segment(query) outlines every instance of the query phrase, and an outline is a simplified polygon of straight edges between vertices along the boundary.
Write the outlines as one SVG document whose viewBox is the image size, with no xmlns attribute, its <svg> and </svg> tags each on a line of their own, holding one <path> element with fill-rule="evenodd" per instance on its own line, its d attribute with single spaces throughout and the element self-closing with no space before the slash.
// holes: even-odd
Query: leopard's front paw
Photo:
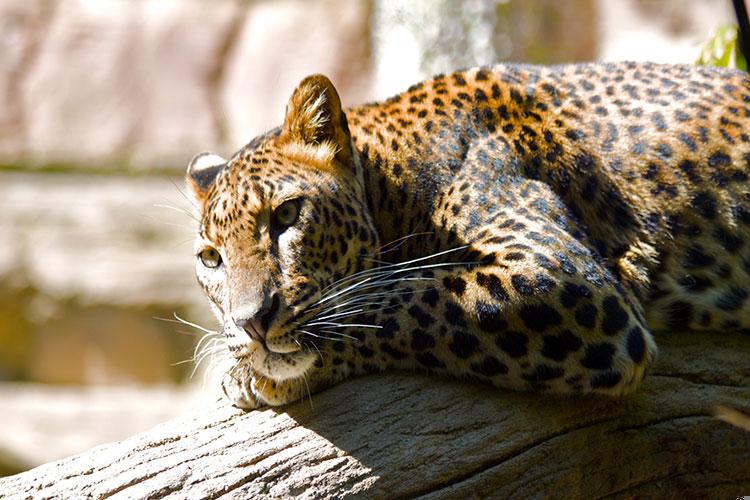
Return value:
<svg viewBox="0 0 750 500">
<path fill-rule="evenodd" d="M 221 382 L 223 392 L 227 399 L 236 407 L 246 410 L 253 410 L 263 405 L 259 397 L 253 394 L 251 389 L 252 385 L 252 378 L 239 376 L 235 373 L 229 372 L 224 375 Z"/>
</svg>

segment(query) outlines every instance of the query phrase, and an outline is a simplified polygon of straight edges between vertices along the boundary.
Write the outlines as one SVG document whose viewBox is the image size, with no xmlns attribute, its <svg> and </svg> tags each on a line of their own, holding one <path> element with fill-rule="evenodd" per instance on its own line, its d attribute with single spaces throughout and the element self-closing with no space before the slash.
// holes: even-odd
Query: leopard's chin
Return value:
<svg viewBox="0 0 750 500">
<path fill-rule="evenodd" d="M 247 355 L 237 359 L 237 364 L 242 365 L 251 372 L 275 381 L 279 382 L 290 379 L 302 377 L 313 367 L 316 358 L 316 354 L 312 352 L 302 350 L 281 353 L 272 351 L 265 347 L 259 345 Z"/>
</svg>

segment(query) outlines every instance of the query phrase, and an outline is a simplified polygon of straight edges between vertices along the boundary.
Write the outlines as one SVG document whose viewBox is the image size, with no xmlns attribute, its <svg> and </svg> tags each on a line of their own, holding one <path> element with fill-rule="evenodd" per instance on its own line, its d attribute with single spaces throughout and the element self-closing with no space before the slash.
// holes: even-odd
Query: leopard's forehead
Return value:
<svg viewBox="0 0 750 500">
<path fill-rule="evenodd" d="M 317 163 L 308 161 L 304 156 L 289 154 L 289 148 L 277 145 L 274 135 L 266 135 L 256 139 L 241 150 L 228 162 L 227 167 L 218 176 L 207 198 L 202 214 L 201 235 L 209 240 L 221 243 L 229 237 L 253 229 L 258 218 L 271 211 L 286 200 L 303 196 L 313 198 L 325 178 L 325 172 L 320 169 Z"/>
</svg>

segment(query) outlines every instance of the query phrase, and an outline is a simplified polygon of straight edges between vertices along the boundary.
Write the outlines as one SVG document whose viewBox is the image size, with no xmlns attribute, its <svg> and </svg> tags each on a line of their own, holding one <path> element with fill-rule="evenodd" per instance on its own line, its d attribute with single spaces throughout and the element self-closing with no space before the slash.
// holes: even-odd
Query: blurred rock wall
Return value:
<svg viewBox="0 0 750 500">
<path fill-rule="evenodd" d="M 0 116 L 0 161 L 6 165 L 88 167 L 100 170 L 125 169 L 179 171 L 193 152 L 207 148 L 229 151 L 280 120 L 287 95 L 298 81 L 312 71 L 325 72 L 347 90 L 347 99 L 358 101 L 370 93 L 369 2 L 340 0 L 311 2 L 289 1 L 242 2 L 229 0 L 4 0 L 0 5 L 0 104 L 7 111 Z"/>
<path fill-rule="evenodd" d="M 172 178 L 114 175 L 6 172 L 0 175 L 0 298 L 0 380 L 30 380 L 42 382 L 91 383 L 111 383 L 180 381 L 189 365 L 169 366 L 190 357 L 195 336 L 176 334 L 184 328 L 154 318 L 173 319 L 174 312 L 209 321 L 200 306 L 203 302 L 193 278 L 191 254 L 193 226 L 188 201 L 180 195 Z"/>
<path fill-rule="evenodd" d="M 229 154 L 257 134 L 280 123 L 286 99 L 297 82 L 314 71 L 328 74 L 339 88 L 345 105 L 382 97 L 431 74 L 461 67 L 503 60 L 544 63 L 618 58 L 692 61 L 695 51 L 689 51 L 716 25 L 733 19 L 729 0 L 272 0 L 5 0 L 0 3 L 0 132 L 0 164 L 9 167 L 88 168 L 94 171 L 163 171 L 179 173 L 193 152 L 209 149 Z"/>
<path fill-rule="evenodd" d="M 0 200 L 0 379 L 79 383 L 113 383 L 182 380 L 190 365 L 170 366 L 189 357 L 195 336 L 175 333 L 188 328 L 153 319 L 179 313 L 208 326 L 215 325 L 193 279 L 191 207 L 180 191 L 183 168 L 193 154 L 209 149 L 228 156 L 255 135 L 281 122 L 286 99 L 299 80 L 313 72 L 329 74 L 347 105 L 386 96 L 436 72 L 502 60 L 546 63 L 603 58 L 654 59 L 689 62 L 712 26 L 732 18 L 729 0 L 460 0 L 2 0 L 0 8 Z"/>
</svg>

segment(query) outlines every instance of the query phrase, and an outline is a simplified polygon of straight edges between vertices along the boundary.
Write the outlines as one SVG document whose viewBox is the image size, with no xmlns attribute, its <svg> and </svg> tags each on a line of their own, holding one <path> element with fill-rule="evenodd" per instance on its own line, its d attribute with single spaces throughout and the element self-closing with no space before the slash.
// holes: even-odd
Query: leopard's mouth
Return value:
<svg viewBox="0 0 750 500">
<path fill-rule="evenodd" d="M 255 350 L 253 354 L 247 358 L 249 364 L 254 371 L 272 380 L 281 381 L 288 379 L 301 377 L 312 367 L 317 356 L 312 352 L 301 349 L 293 353 L 278 353 L 262 348 Z"/>
<path fill-rule="evenodd" d="M 230 332 L 225 332 L 228 340 L 227 344 L 235 359 L 235 367 L 242 367 L 272 380 L 279 381 L 303 376 L 313 365 L 318 355 L 317 351 L 295 343 L 293 349 L 289 348 L 288 344 L 277 345 L 276 343 L 265 340 L 261 341 L 254 340 L 247 337 L 241 340 L 231 341 L 235 336 Z"/>
<path fill-rule="evenodd" d="M 309 324 L 315 322 L 317 314 L 303 305 L 287 311 L 288 316 L 279 318 L 276 326 L 263 336 L 251 336 L 231 321 L 225 321 L 223 330 L 227 347 L 234 359 L 234 369 L 245 370 L 276 381 L 304 376 L 312 367 L 321 354 L 322 344 L 328 336 L 320 332 L 321 327 Z"/>
</svg>

